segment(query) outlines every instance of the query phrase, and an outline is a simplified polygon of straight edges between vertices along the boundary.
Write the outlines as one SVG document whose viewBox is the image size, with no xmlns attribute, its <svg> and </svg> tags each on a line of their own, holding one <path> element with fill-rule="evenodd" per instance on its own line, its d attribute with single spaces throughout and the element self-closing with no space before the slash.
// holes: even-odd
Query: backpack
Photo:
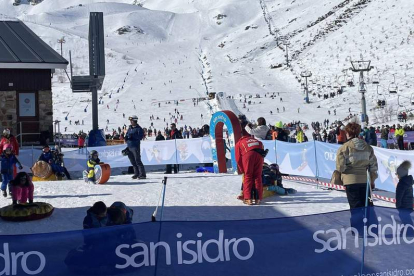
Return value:
<svg viewBox="0 0 414 276">
<path fill-rule="evenodd" d="M 267 132 L 264 140 L 272 140 L 272 131 L 270 128 L 268 132 Z"/>
</svg>

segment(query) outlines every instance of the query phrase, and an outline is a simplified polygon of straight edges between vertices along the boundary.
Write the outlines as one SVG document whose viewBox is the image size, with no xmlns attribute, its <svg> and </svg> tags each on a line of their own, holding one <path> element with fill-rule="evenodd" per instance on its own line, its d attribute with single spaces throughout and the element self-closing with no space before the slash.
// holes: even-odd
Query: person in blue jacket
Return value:
<svg viewBox="0 0 414 276">
<path fill-rule="evenodd" d="M 22 165 L 21 164 L 16 157 L 12 152 L 12 146 L 9 144 L 5 144 L 3 148 L 3 152 L 0 157 L 1 164 L 1 168 L 2 182 L 1 189 L 4 197 L 7 197 L 7 192 L 6 190 L 8 185 L 11 180 L 13 180 L 13 167 L 14 165 L 18 166 L 19 169 L 23 169 Z M 11 195 L 10 189 L 10 185 L 9 188 L 9 192 Z"/>
<path fill-rule="evenodd" d="M 137 123 L 138 119 L 139 118 L 135 115 L 129 117 L 130 122 L 131 124 L 128 129 L 125 138 L 129 150 L 128 157 L 130 161 L 134 171 L 133 179 L 146 179 L 146 172 L 143 164 L 141 160 L 140 147 L 140 142 L 144 136 L 144 132 L 142 128 Z"/>
<path fill-rule="evenodd" d="M 112 204 L 108 209 L 109 221 L 108 225 L 132 224 L 132 218 L 134 213 L 132 209 L 125 205 L 123 202 L 117 201 Z M 118 215 L 117 212 L 113 212 L 114 209 L 117 209 L 121 211 L 122 215 Z"/>
<path fill-rule="evenodd" d="M 46 146 L 43 146 L 42 154 L 40 155 L 38 159 L 39 161 L 43 161 L 47 163 L 51 166 L 52 170 L 56 175 L 60 176 L 64 176 L 63 168 L 59 165 L 57 164 L 56 159 L 55 152 L 50 150 L 50 148 L 48 145 L 44 145 Z"/>
<path fill-rule="evenodd" d="M 107 226 L 108 222 L 107 208 L 105 204 L 101 201 L 97 201 L 99 202 L 95 202 L 93 206 L 87 210 L 87 214 L 83 221 L 83 229 L 98 228 L 106 226 Z"/>
</svg>

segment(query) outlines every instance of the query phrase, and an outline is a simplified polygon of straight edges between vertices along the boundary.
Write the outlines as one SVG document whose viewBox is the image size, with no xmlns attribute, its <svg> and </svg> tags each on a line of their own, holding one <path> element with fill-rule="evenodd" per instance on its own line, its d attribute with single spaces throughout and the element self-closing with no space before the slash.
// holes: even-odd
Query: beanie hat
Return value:
<svg viewBox="0 0 414 276">
<path fill-rule="evenodd" d="M 396 174 L 401 178 L 408 175 L 408 172 L 411 167 L 411 165 L 410 161 L 406 160 L 407 161 L 402 162 L 398 168 L 397 167 Z"/>
</svg>

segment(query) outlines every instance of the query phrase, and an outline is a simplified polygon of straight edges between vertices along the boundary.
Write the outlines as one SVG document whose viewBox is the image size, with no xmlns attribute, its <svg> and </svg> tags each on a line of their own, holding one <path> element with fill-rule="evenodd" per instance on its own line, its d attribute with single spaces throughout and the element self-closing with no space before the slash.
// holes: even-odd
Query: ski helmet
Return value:
<svg viewBox="0 0 414 276">
<path fill-rule="evenodd" d="M 283 124 L 282 121 L 278 121 L 277 123 L 276 121 L 275 127 L 278 128 L 283 128 Z"/>
<path fill-rule="evenodd" d="M 273 164 L 270 165 L 270 169 L 273 170 L 274 170 L 278 171 L 279 169 L 279 168 L 278 164 L 273 163 Z"/>
<path fill-rule="evenodd" d="M 92 150 L 91 152 L 90 150 L 89 157 L 93 157 L 94 155 L 98 156 L 99 155 L 97 151 L 96 150 Z"/>
<path fill-rule="evenodd" d="M 46 149 L 50 150 L 50 147 L 48 145 L 44 145 L 43 147 L 43 151 Z"/>
<path fill-rule="evenodd" d="M 13 148 L 11 144 L 5 144 L 3 147 L 3 151 L 7 151 L 5 150 L 10 149 L 12 152 Z"/>
<path fill-rule="evenodd" d="M 138 121 L 138 117 L 135 115 L 133 115 L 129 117 L 130 122 L 131 120 L 134 121 Z"/>
<path fill-rule="evenodd" d="M 5 136 L 9 136 L 11 134 L 10 129 L 4 129 L 3 132 L 4 137 Z"/>
</svg>

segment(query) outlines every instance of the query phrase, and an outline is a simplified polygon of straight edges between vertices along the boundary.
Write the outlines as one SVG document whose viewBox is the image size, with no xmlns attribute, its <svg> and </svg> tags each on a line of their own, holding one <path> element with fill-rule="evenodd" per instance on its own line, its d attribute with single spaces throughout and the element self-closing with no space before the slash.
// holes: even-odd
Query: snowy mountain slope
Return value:
<svg viewBox="0 0 414 276">
<path fill-rule="evenodd" d="M 380 79 L 379 96 L 375 85 L 369 84 L 367 95 L 369 114 L 372 120 L 383 121 L 384 113 L 392 113 L 391 120 L 395 120 L 398 111 L 410 109 L 413 71 L 411 44 L 414 10 L 409 0 L 394 1 L 390 0 L 372 1 L 368 0 L 296 1 L 263 0 L 259 1 L 214 0 L 155 0 L 138 1 L 143 7 L 131 4 L 135 1 L 55 0 L 46 0 L 35 6 L 26 5 L 12 6 L 12 0 L 0 2 L 1 13 L 20 18 L 56 50 L 61 50 L 57 40 L 65 35 L 66 42 L 63 46 L 63 55 L 68 59 L 68 51 L 72 50 L 75 74 L 88 74 L 87 36 L 88 32 L 88 13 L 92 11 L 103 11 L 105 19 L 107 75 L 100 96 L 103 102 L 100 106 L 100 127 L 116 128 L 128 122 L 122 115 L 138 114 L 142 126 L 150 126 L 149 116 L 153 115 L 160 118 L 152 122 L 155 128 L 160 129 L 168 125 L 177 109 L 184 120 L 178 120 L 178 126 L 190 125 L 197 126 L 208 122 L 208 105 L 202 102 L 195 106 L 191 98 L 206 96 L 206 92 L 223 92 L 236 98 L 237 107 L 251 119 L 264 116 L 269 122 L 299 120 L 309 122 L 328 118 L 328 110 L 337 109 L 337 116 L 330 115 L 331 121 L 347 117 L 350 106 L 352 114 L 360 111 L 359 94 L 356 87 L 345 87 L 345 93 L 337 97 L 324 100 L 316 95 L 333 92 L 335 85 L 343 85 L 351 78 L 356 84 L 359 77 L 349 72 L 350 59 L 371 59 L 375 68 L 369 75 L 370 81 L 375 73 Z M 61 131 L 65 128 L 67 133 L 88 130 L 91 124 L 90 94 L 72 94 L 64 72 L 56 72 L 54 80 L 55 119 L 61 120 Z M 309 69 L 314 73 L 310 83 L 312 104 L 305 105 L 303 90 L 300 83 L 300 72 Z M 285 47 L 275 45 L 279 36 L 286 36 L 289 40 L 289 57 L 294 57 L 290 71 L 284 64 L 281 68 L 270 68 L 285 62 Z M 399 91 L 397 95 L 386 93 L 395 72 Z M 374 110 L 376 100 L 386 98 L 388 103 L 387 110 Z M 244 109 L 244 97 L 257 95 L 261 98 L 251 98 Z M 73 126 L 75 120 L 84 121 L 85 125 Z M 269 99 L 273 92 L 276 97 Z"/>
</svg>

